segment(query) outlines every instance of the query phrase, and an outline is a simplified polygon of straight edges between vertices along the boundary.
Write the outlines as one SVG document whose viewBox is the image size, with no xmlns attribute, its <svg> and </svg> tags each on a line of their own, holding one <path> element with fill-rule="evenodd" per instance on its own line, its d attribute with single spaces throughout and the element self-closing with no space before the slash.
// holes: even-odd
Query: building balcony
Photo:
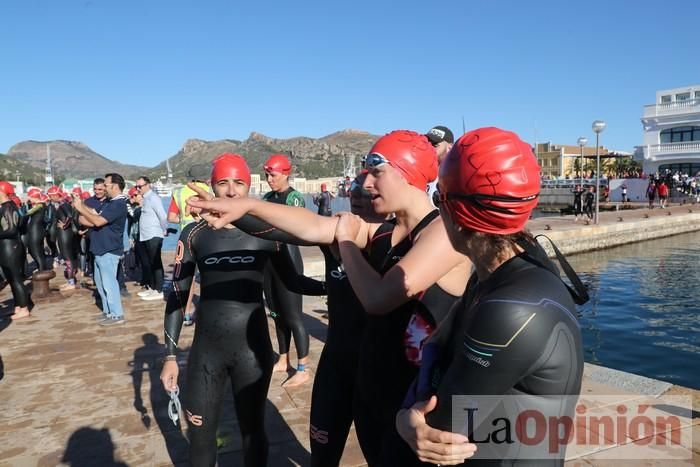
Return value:
<svg viewBox="0 0 700 467">
<path fill-rule="evenodd" d="M 693 141 L 689 142 L 671 143 L 640 146 L 639 148 L 643 153 L 644 160 L 651 161 L 660 161 L 681 158 L 696 157 L 700 160 L 700 141 Z"/>
<path fill-rule="evenodd" d="M 678 115 L 694 113 L 700 113 L 700 99 L 690 99 L 686 100 L 660 104 L 644 105 L 644 118 Z"/>
</svg>

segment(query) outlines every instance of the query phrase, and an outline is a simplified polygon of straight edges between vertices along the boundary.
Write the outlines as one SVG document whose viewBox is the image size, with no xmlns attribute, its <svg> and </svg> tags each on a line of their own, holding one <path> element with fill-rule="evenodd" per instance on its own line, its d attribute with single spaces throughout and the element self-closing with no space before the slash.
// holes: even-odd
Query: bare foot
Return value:
<svg viewBox="0 0 700 467">
<path fill-rule="evenodd" d="M 296 371 L 294 375 L 285 381 L 281 386 L 287 388 L 292 387 L 296 387 L 304 384 L 309 381 L 310 377 L 308 371 Z"/>
<path fill-rule="evenodd" d="M 77 290 L 79 287 L 77 284 L 73 284 L 67 283 L 59 287 L 60 292 L 61 291 Z"/>
<path fill-rule="evenodd" d="M 289 372 L 293 369 L 284 358 L 280 358 L 277 363 L 273 366 L 273 373 L 278 372 L 284 372 L 288 373 Z"/>
<path fill-rule="evenodd" d="M 16 320 L 26 318 L 30 316 L 30 312 L 27 308 L 23 308 L 23 309 L 16 310 L 11 316 L 11 320 Z"/>
</svg>

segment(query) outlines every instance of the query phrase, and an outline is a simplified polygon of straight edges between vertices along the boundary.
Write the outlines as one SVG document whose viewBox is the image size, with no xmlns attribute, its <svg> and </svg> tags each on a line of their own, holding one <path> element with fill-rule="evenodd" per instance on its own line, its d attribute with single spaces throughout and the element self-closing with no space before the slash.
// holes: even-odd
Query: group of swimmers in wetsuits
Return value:
<svg viewBox="0 0 700 467">
<path fill-rule="evenodd" d="M 559 271 L 525 227 L 540 192 L 540 169 L 530 146 L 513 133 L 496 128 L 482 128 L 464 134 L 441 161 L 427 136 L 408 130 L 396 130 L 380 138 L 370 150 L 350 191 L 352 212 L 323 217 L 303 208 L 298 195 L 276 180 L 288 176 L 292 165 L 287 157 L 275 154 L 264 166 L 272 191 L 263 201 L 248 197 L 250 170 L 242 155 L 223 153 L 212 162 L 211 193 L 189 184 L 199 194 L 186 202 L 199 220 L 183 229 L 177 247 L 172 290 L 165 309 L 166 356 L 161 376 L 166 391 L 175 391 L 178 379 L 177 349 L 186 303 L 196 268 L 201 272 L 201 292 L 197 321 L 187 369 L 184 407 L 190 434 L 190 462 L 195 466 L 213 466 L 216 461 L 216 431 L 227 377 L 231 381 L 242 438 L 245 466 L 267 465 L 268 443 L 264 423 L 264 408 L 273 368 L 289 370 L 288 348 L 292 335 L 298 348 L 297 384 L 307 380 L 308 336 L 294 325 L 302 315 L 285 315 L 287 306 L 300 310 L 300 299 L 275 297 L 276 292 L 328 296 L 328 336 L 315 374 L 309 429 L 312 466 L 338 466 L 353 421 L 366 462 L 371 466 L 459 465 L 564 465 L 564 449 L 521 460 L 517 450 L 505 454 L 471 441 L 480 428 L 454 423 L 453 395 L 529 396 L 538 409 L 557 415 L 572 414 L 571 398 L 579 394 L 583 367 L 581 337 L 574 306 L 585 298 L 560 280 Z M 292 245 L 319 245 L 327 262 L 324 283 L 302 276 L 298 248 Z M 274 316 L 281 357 L 275 365 L 266 319 L 263 293 Z M 436 209 L 425 190 L 437 178 Z M 500 413 L 503 403 L 484 404 L 489 412 Z"/>
<path fill-rule="evenodd" d="M 10 285 L 15 305 L 12 319 L 22 319 L 30 316 L 31 301 L 28 288 L 24 284 L 24 280 L 31 271 L 27 262 L 27 252 L 34 261 L 33 270 L 40 273 L 53 269 L 54 261 L 61 259 L 65 262 L 64 275 L 67 281 L 60 289 L 65 290 L 78 288 L 75 275 L 85 270 L 87 250 L 85 235 L 78 222 L 78 216 L 71 203 L 71 195 L 62 192 L 57 186 L 50 186 L 45 193 L 38 188 L 30 188 L 27 193 L 27 199 L 25 204 L 16 196 L 13 184 L 5 181 L 0 181 L 0 264 L 5 279 Z M 86 199 L 91 195 L 77 187 L 71 193 Z"/>
</svg>

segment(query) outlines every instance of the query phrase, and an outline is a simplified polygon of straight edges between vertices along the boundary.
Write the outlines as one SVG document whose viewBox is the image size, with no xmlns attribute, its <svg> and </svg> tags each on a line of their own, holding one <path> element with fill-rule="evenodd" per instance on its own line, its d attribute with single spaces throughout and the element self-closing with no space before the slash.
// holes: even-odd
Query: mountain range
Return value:
<svg viewBox="0 0 700 467">
<path fill-rule="evenodd" d="M 246 140 L 241 141 L 230 139 L 211 141 L 188 139 L 179 151 L 168 158 L 175 181 L 184 181 L 188 168 L 196 164 L 208 164 L 219 154 L 226 152 L 238 153 L 245 157 L 253 173 L 263 173 L 262 165 L 271 153 L 284 153 L 291 157 L 296 176 L 311 178 L 327 176 L 339 176 L 344 173 L 344 167 L 353 157 L 355 165 L 379 137 L 360 130 L 344 130 L 320 138 L 300 137 L 277 139 L 253 131 Z M 23 141 L 11 147 L 6 156 L 0 156 L 0 173 L 11 179 L 20 170 L 22 179 L 31 183 L 41 184 L 46 164 L 47 146 L 50 150 L 54 179 L 61 180 L 67 178 L 93 178 L 109 172 L 120 173 L 130 180 L 144 174 L 156 180 L 167 175 L 166 160 L 153 167 L 124 164 L 101 155 L 82 142 L 58 140 L 54 141 Z"/>
</svg>

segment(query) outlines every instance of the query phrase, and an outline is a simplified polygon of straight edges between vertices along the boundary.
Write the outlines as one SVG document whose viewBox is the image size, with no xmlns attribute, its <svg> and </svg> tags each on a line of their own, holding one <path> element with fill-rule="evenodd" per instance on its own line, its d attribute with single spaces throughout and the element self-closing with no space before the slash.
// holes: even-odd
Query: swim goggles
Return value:
<svg viewBox="0 0 700 467">
<path fill-rule="evenodd" d="M 176 427 L 179 419 L 179 414 L 181 410 L 181 404 L 179 400 L 179 388 L 177 385 L 174 390 L 169 392 L 170 400 L 168 406 L 168 415 L 173 422 Z"/>
<path fill-rule="evenodd" d="M 514 214 L 512 208 L 497 206 L 486 201 L 495 201 L 501 203 L 521 203 L 531 201 L 537 198 L 539 194 L 532 195 L 525 197 L 516 197 L 479 194 L 441 193 L 437 190 L 433 194 L 432 199 L 433 203 L 436 207 L 448 200 L 466 200 L 471 202 L 481 209 L 492 211 L 504 214 Z"/>
<path fill-rule="evenodd" d="M 370 153 L 362 158 L 363 168 L 368 169 L 373 169 L 382 165 L 386 164 L 390 164 L 390 162 L 386 157 L 381 154 L 377 153 Z"/>
</svg>

